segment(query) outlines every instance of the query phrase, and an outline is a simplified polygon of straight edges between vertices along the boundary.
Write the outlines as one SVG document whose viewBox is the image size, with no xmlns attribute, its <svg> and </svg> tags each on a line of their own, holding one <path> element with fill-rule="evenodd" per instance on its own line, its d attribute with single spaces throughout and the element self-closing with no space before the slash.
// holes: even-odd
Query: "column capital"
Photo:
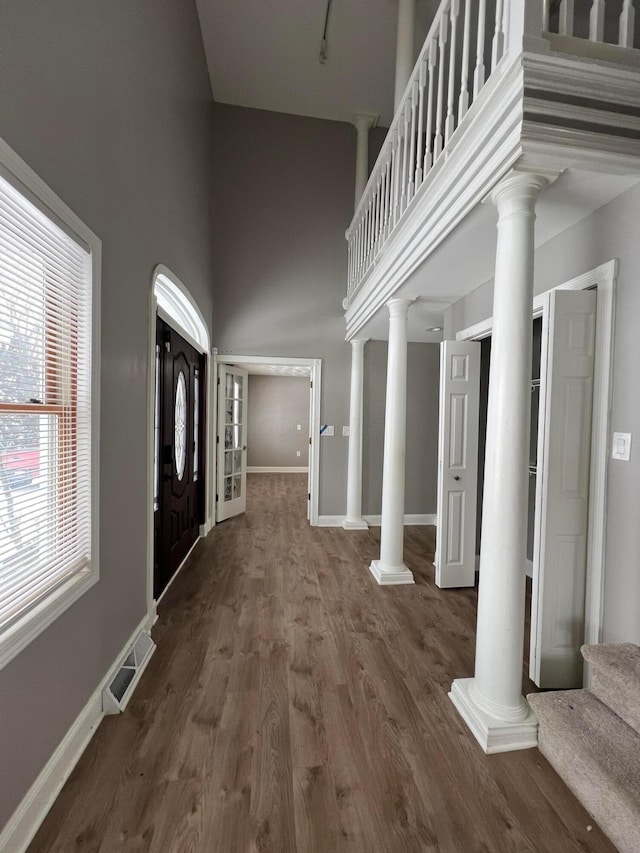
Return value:
<svg viewBox="0 0 640 853">
<path fill-rule="evenodd" d="M 390 318 L 405 317 L 408 315 L 408 310 L 415 300 L 410 298 L 393 298 L 386 303 L 389 310 Z"/>
<path fill-rule="evenodd" d="M 532 210 L 539 195 L 543 189 L 557 178 L 559 172 L 548 170 L 525 171 L 514 169 L 501 179 L 491 192 L 489 197 L 500 213 L 519 210 L 526 211 Z"/>
<path fill-rule="evenodd" d="M 352 123 L 356 128 L 358 132 L 368 131 L 376 127 L 379 119 L 379 114 L 361 113 L 354 113 L 352 119 Z"/>
<path fill-rule="evenodd" d="M 356 339 L 351 339 L 350 344 L 351 342 L 352 350 L 358 352 L 362 352 L 366 343 L 371 339 L 368 338 L 360 338 Z"/>
</svg>

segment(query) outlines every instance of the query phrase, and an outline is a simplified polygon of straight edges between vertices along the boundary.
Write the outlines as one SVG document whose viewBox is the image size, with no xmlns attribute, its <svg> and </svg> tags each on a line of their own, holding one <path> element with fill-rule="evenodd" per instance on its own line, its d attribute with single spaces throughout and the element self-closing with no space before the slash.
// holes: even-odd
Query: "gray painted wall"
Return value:
<svg viewBox="0 0 640 853">
<path fill-rule="evenodd" d="M 353 127 L 340 123 L 219 105 L 215 106 L 214 195 L 218 202 L 214 211 L 213 235 L 216 296 L 213 344 L 223 353 L 322 358 L 322 422 L 335 425 L 335 436 L 323 438 L 320 445 L 320 514 L 344 514 L 346 497 L 347 438 L 342 438 L 342 425 L 348 424 L 350 365 L 350 345 L 344 341 L 344 317 L 341 303 L 346 293 L 347 248 L 344 233 L 352 217 L 356 134 Z"/>
<path fill-rule="evenodd" d="M 308 452 L 310 389 L 308 378 L 250 375 L 248 388 L 247 463 L 249 467 L 299 467 L 308 465 Z"/>
<path fill-rule="evenodd" d="M 407 408 L 405 511 L 408 514 L 436 514 L 439 374 L 439 344 L 409 343 L 408 348 L 407 377 L 408 385 Z M 363 514 L 380 514 L 381 504 L 387 357 L 387 341 L 370 341 L 365 345 L 363 463 Z"/>
<path fill-rule="evenodd" d="M 87 3 L 82 0 L 0 2 L 0 133 L 15 150 L 103 240 L 101 435 L 101 581 L 0 672 L 0 827 L 4 825 L 146 612 L 146 417 L 149 298 L 152 270 L 157 263 L 167 264 L 191 290 L 206 319 L 211 317 L 210 187 L 212 111 L 210 90 L 194 3 L 189 0 L 113 0 Z"/>
<path fill-rule="evenodd" d="M 614 258 L 619 258 L 616 315 L 614 370 L 611 421 L 611 430 L 635 433 L 630 463 L 609 459 L 608 472 L 604 621 L 604 642 L 640 642 L 640 525 L 637 520 L 640 503 L 640 452 L 638 448 L 640 416 L 640 384 L 637 378 L 637 366 L 640 362 L 640 338 L 637 327 L 640 316 L 640 246 L 637 223 L 640 210 L 640 186 L 639 184 L 538 250 L 536 254 L 535 293 L 540 293 Z M 452 337 L 458 331 L 491 315 L 493 286 L 490 281 L 450 308 L 445 319 L 446 337 Z"/>
</svg>

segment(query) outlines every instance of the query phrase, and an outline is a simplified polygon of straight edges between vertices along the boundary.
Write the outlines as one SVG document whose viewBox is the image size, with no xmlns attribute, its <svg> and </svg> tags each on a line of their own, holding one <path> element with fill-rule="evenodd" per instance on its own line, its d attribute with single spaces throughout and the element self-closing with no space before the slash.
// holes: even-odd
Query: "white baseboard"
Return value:
<svg viewBox="0 0 640 853">
<path fill-rule="evenodd" d="M 308 473 L 308 466 L 282 466 L 278 467 L 264 466 L 249 466 L 245 469 L 248 474 L 255 473 Z"/>
<path fill-rule="evenodd" d="M 319 515 L 318 518 L 318 527 L 342 527 L 345 516 L 341 515 Z"/>
<path fill-rule="evenodd" d="M 405 514 L 403 523 L 407 526 L 415 526 L 430 525 L 437 526 L 437 514 Z M 345 517 L 344 515 L 322 515 L 318 517 L 318 526 L 323 527 L 342 527 Z M 381 525 L 381 515 L 366 515 L 362 516 L 369 526 L 377 527 Z"/>
<path fill-rule="evenodd" d="M 0 834 L 0 851 L 12 851 L 12 853 L 25 853 L 28 847 L 96 731 L 104 716 L 102 694 L 105 687 L 123 656 L 141 630 L 148 628 L 149 616 L 145 616 L 127 641 L 104 677 L 40 773 Z"/>
</svg>

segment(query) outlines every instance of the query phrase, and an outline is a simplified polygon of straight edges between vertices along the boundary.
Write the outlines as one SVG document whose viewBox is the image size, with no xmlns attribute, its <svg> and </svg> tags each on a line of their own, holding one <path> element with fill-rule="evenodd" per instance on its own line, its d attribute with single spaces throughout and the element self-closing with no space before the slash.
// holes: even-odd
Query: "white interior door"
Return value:
<svg viewBox="0 0 640 853">
<path fill-rule="evenodd" d="M 569 688 L 582 686 L 582 666 L 580 647 L 584 637 L 586 564 L 596 309 L 596 291 L 555 290 L 548 294 L 543 316 L 543 325 L 536 503 L 530 657 L 530 676 L 538 686 L 546 688 Z"/>
<path fill-rule="evenodd" d="M 437 516 L 438 520 L 435 563 L 437 585 L 442 588 L 471 586 L 475 583 L 476 498 L 477 484 L 480 343 L 472 341 L 445 341 L 441 345 L 438 458 Z"/>
<path fill-rule="evenodd" d="M 244 512 L 246 508 L 247 422 L 248 383 L 246 370 L 232 365 L 218 364 L 218 387 L 217 464 L 217 520 L 221 521 Z"/>
</svg>

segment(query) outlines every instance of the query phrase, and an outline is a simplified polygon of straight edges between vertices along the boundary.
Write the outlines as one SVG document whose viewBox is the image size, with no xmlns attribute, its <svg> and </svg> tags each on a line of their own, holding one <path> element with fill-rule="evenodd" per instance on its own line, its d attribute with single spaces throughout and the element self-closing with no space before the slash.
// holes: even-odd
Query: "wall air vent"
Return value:
<svg viewBox="0 0 640 853">
<path fill-rule="evenodd" d="M 148 662 L 156 647 L 149 634 L 141 630 L 134 642 L 122 659 L 115 671 L 111 674 L 107 685 L 103 690 L 103 713 L 108 714 L 114 714 L 121 713 L 125 708 Z"/>
</svg>

